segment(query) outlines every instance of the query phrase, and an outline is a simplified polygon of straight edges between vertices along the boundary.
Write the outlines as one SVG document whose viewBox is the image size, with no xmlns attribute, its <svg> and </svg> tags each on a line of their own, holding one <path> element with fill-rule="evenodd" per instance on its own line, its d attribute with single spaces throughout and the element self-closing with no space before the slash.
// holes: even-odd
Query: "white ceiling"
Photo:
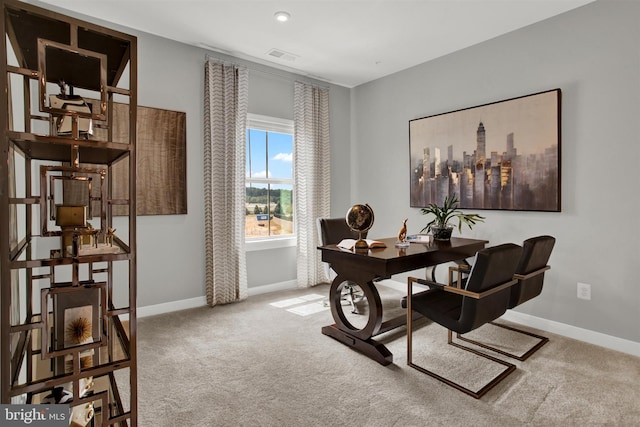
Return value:
<svg viewBox="0 0 640 427">
<path fill-rule="evenodd" d="M 282 0 L 40 0 L 52 5 L 185 43 L 298 73 L 346 87 L 353 87 L 464 48 L 589 3 L 594 0 Z M 295 60 L 279 59 L 267 54 L 274 48 L 295 56 Z M 282 10 L 291 13 L 291 21 L 280 23 L 274 19 L 274 13 Z"/>
</svg>

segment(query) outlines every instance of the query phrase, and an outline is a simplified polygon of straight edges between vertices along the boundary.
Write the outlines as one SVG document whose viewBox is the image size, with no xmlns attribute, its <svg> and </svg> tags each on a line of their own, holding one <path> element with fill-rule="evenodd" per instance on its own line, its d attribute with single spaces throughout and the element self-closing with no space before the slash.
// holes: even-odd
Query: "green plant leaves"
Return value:
<svg viewBox="0 0 640 427">
<path fill-rule="evenodd" d="M 420 231 L 428 230 L 431 225 L 446 226 L 449 221 L 455 218 L 458 218 L 458 229 L 461 233 L 463 223 L 467 225 L 470 229 L 479 222 L 484 222 L 485 217 L 474 213 L 465 213 L 457 208 L 459 203 L 456 193 L 446 197 L 441 207 L 433 203 L 424 208 L 421 209 L 421 213 L 425 215 L 433 214 L 434 218 Z"/>
</svg>

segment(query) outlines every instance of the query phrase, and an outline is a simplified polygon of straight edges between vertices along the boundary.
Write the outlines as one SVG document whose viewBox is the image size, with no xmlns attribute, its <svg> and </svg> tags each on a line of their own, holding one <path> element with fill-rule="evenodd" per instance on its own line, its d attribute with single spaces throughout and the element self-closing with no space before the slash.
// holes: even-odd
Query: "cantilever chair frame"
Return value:
<svg viewBox="0 0 640 427">
<path fill-rule="evenodd" d="M 412 305 L 413 283 L 428 284 L 434 284 L 426 280 L 413 277 L 409 277 L 407 289 L 407 365 L 477 399 L 481 398 L 485 394 L 516 369 L 515 365 L 468 347 L 463 346 L 453 341 L 452 336 L 452 331 L 448 329 L 448 344 L 490 360 L 506 367 L 505 369 L 476 392 L 440 375 L 414 363 L 412 359 L 412 344 L 413 324 Z M 516 278 L 506 282 L 480 293 L 473 292 L 457 287 L 449 285 L 442 285 L 438 287 L 446 292 L 449 292 L 471 298 L 480 299 L 513 286 L 517 283 Z"/>
<path fill-rule="evenodd" d="M 484 343 L 465 337 L 457 332 L 456 338 L 461 340 L 509 357 L 516 359 L 520 361 L 524 361 L 549 341 L 549 338 L 518 328 L 494 322 L 488 322 L 492 325 L 506 329 L 538 339 L 540 341 L 528 349 L 524 354 L 520 355 L 514 354 Z M 514 280 L 520 281 L 532 278 L 543 273 L 551 268 L 548 264 L 546 266 L 525 275 L 518 274 L 514 274 Z M 462 273 L 468 273 L 468 269 L 451 266 L 449 269 L 449 280 L 452 284 L 454 271 L 458 273 L 457 282 L 459 287 L 461 287 L 462 277 Z"/>
</svg>

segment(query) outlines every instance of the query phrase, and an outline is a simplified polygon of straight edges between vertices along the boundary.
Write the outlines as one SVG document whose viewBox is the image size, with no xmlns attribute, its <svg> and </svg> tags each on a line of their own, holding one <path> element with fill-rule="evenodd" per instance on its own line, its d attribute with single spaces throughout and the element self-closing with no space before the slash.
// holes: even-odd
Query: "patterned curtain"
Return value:
<svg viewBox="0 0 640 427">
<path fill-rule="evenodd" d="M 247 280 L 245 250 L 244 246 L 245 230 L 245 143 L 248 91 L 248 70 L 244 67 L 224 64 L 210 59 L 205 65 L 204 134 L 204 167 L 206 290 L 207 304 L 211 306 L 241 300 L 247 297 Z"/>
<path fill-rule="evenodd" d="M 330 216 L 330 150 L 329 127 L 329 90 L 295 81 L 294 96 L 294 112 L 295 168 L 294 172 L 295 190 L 295 219 L 297 226 L 297 277 L 298 287 L 305 288 L 326 281 L 325 275 L 319 251 L 317 250 L 318 240 L 315 219 Z"/>
</svg>

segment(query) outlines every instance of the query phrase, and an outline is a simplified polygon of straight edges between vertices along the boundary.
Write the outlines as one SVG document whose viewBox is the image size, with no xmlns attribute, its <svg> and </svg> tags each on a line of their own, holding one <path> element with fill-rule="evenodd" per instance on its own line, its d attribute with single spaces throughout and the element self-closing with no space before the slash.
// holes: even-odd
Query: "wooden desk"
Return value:
<svg viewBox="0 0 640 427">
<path fill-rule="evenodd" d="M 337 275 L 330 287 L 330 303 L 332 315 L 336 323 L 322 328 L 322 333 L 350 346 L 383 365 L 387 365 L 393 363 L 393 355 L 384 345 L 375 341 L 372 337 L 406 324 L 406 314 L 382 323 L 382 306 L 380 296 L 373 281 L 375 279 L 389 277 L 396 274 L 470 257 L 486 246 L 487 241 L 474 239 L 454 238 L 447 242 L 437 241 L 428 244 L 420 243 L 413 243 L 407 248 L 394 248 L 395 238 L 378 239 L 386 243 L 387 247 L 360 252 L 347 251 L 334 245 L 329 245 L 318 247 L 322 252 L 322 261 L 329 263 Z M 361 288 L 369 303 L 369 312 L 367 324 L 361 329 L 355 327 L 345 318 L 340 300 L 342 287 L 346 281 L 356 282 Z"/>
</svg>

